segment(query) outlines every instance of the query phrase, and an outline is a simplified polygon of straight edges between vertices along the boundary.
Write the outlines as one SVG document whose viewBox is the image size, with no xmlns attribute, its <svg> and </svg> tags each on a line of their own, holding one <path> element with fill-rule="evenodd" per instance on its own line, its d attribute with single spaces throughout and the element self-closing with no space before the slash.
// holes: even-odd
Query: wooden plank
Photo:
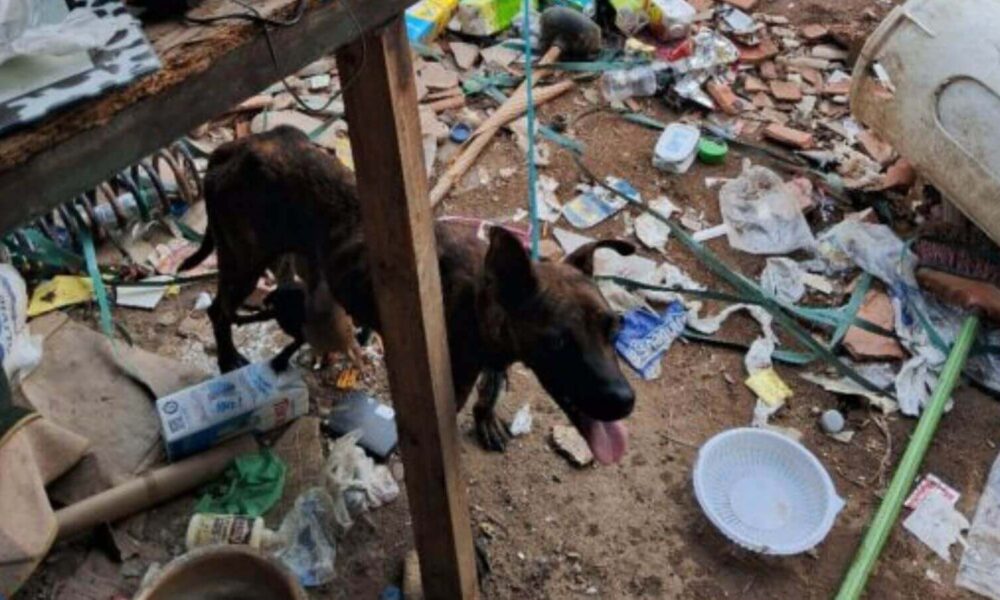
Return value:
<svg viewBox="0 0 1000 600">
<path fill-rule="evenodd" d="M 456 415 L 431 208 L 428 198 L 415 87 L 403 18 L 396 19 L 381 32 L 369 35 L 338 52 L 339 70 L 345 81 L 354 81 L 344 95 L 362 210 L 362 219 L 372 267 L 385 346 L 390 386 L 396 410 L 407 489 L 426 598 L 433 599 L 468 599 L 476 597 L 475 555 L 471 535 L 465 481 L 460 470 Z"/>
<path fill-rule="evenodd" d="M 198 125 L 218 115 L 286 75 L 358 38 L 361 32 L 383 25 L 405 9 L 411 0 L 338 0 L 315 4 L 295 26 L 270 29 L 281 72 L 275 73 L 264 35 L 258 32 L 247 41 L 214 60 L 207 68 L 164 88 L 153 95 L 125 105 L 100 127 L 82 128 L 66 139 L 18 164 L 0 164 L 0 233 L 5 233 L 67 201 L 133 163 L 175 140 Z M 123 102 L 134 89 L 129 88 L 88 104 Z M 88 105 L 75 110 L 87 112 Z M 158 75 L 169 80 L 169 73 Z"/>
</svg>

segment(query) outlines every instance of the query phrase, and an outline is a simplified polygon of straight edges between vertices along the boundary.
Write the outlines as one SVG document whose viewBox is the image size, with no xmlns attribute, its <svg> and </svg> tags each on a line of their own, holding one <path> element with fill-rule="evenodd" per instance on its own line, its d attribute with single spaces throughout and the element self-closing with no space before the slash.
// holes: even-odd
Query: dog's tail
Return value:
<svg viewBox="0 0 1000 600">
<path fill-rule="evenodd" d="M 182 262 L 178 270 L 180 272 L 186 271 L 191 269 L 203 262 L 214 250 L 215 246 L 210 228 L 204 235 L 201 245 L 196 252 Z"/>
</svg>

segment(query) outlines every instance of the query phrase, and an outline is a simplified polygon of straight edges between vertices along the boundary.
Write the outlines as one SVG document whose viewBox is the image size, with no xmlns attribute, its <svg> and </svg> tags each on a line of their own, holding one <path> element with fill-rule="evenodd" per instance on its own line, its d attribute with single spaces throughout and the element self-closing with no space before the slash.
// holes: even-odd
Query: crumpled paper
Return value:
<svg viewBox="0 0 1000 600">
<path fill-rule="evenodd" d="M 63 56 L 105 46 L 121 26 L 118 18 L 99 18 L 89 7 L 71 10 L 61 22 L 45 22 L 42 8 L 37 0 L 0 0 L 0 65 L 17 56 Z"/>
</svg>

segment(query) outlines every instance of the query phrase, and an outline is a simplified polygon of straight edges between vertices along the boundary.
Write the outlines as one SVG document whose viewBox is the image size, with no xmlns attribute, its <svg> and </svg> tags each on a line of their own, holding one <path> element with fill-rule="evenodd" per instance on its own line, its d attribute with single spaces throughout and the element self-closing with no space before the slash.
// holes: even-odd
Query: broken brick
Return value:
<svg viewBox="0 0 1000 600">
<path fill-rule="evenodd" d="M 760 75 L 765 79 L 778 79 L 778 73 L 776 64 L 772 61 L 766 61 L 761 64 L 759 68 Z"/>
<path fill-rule="evenodd" d="M 848 330 L 843 340 L 843 344 L 852 357 L 859 360 L 868 359 L 884 359 L 894 360 L 903 359 L 906 355 L 901 345 L 894 338 L 867 331 L 852 325 Z M 893 331 L 894 323 L 894 314 L 891 300 L 885 293 L 871 290 L 866 294 L 857 316 L 889 331 Z"/>
<path fill-rule="evenodd" d="M 856 138 L 868 155 L 883 165 L 888 165 L 892 160 L 894 150 L 891 145 L 881 139 L 869 130 L 864 130 L 857 134 Z"/>
<path fill-rule="evenodd" d="M 916 176 L 916 172 L 910 163 L 905 158 L 900 158 L 891 166 L 886 171 L 882 176 L 878 189 L 882 190 L 898 188 L 909 188 L 915 182 Z"/>
<path fill-rule="evenodd" d="M 773 96 L 779 101 L 794 102 L 798 102 L 802 97 L 802 92 L 800 87 L 793 82 L 788 81 L 772 80 L 770 83 L 770 89 Z"/>
<path fill-rule="evenodd" d="M 761 79 L 747 74 L 743 82 L 743 89 L 749 94 L 768 91 L 768 87 Z"/>
<path fill-rule="evenodd" d="M 764 136 L 779 143 L 801 149 L 807 149 L 811 148 L 815 145 L 815 141 L 811 133 L 805 132 L 782 125 L 773 122 L 764 129 Z"/>
<path fill-rule="evenodd" d="M 850 92 L 852 80 L 846 78 L 841 80 L 833 82 L 827 82 L 824 87 L 823 90 L 824 95 L 833 96 L 847 96 Z"/>
<path fill-rule="evenodd" d="M 753 96 L 752 101 L 753 105 L 758 108 L 774 108 L 774 103 L 771 99 L 770 96 L 763 92 L 759 92 Z"/>
<path fill-rule="evenodd" d="M 712 79 L 706 86 L 706 90 L 715 102 L 719 109 L 727 114 L 734 115 L 740 113 L 741 104 L 740 100 L 732 90 L 730 86 L 720 81 Z"/>
<path fill-rule="evenodd" d="M 757 0 L 722 0 L 726 3 L 736 7 L 743 11 L 749 12 L 754 8 L 757 3 Z"/>
<path fill-rule="evenodd" d="M 815 69 L 804 67 L 799 67 L 795 69 L 802 77 L 807 82 L 813 87 L 820 91 L 824 86 L 823 77 L 821 73 Z"/>
<path fill-rule="evenodd" d="M 775 42 L 770 37 L 762 40 L 757 46 L 751 46 L 739 45 L 740 57 L 740 61 L 746 64 L 760 64 L 778 55 L 780 51 Z"/>
<path fill-rule="evenodd" d="M 760 110 L 761 117 L 770 122 L 783 125 L 789 123 L 789 116 L 779 111 L 772 108 L 765 108 Z"/>
<path fill-rule="evenodd" d="M 848 52 L 838 47 L 828 44 L 822 44 L 813 47 L 810 52 L 811 56 L 822 59 L 832 61 L 842 61 L 848 59 Z"/>
<path fill-rule="evenodd" d="M 817 24 L 808 24 L 801 28 L 800 33 L 807 40 L 812 41 L 816 41 L 826 37 L 829 33 L 829 29 L 827 27 Z"/>
</svg>

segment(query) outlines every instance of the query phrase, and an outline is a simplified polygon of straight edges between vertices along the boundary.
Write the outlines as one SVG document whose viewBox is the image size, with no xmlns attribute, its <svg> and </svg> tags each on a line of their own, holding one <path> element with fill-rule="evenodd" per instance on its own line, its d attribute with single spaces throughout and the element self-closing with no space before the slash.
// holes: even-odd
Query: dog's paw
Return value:
<svg viewBox="0 0 1000 600">
<path fill-rule="evenodd" d="M 494 414 L 487 415 L 475 415 L 475 423 L 477 436 L 481 444 L 486 450 L 494 452 L 504 452 L 506 448 L 507 442 L 511 437 L 507 426 Z"/>
</svg>

